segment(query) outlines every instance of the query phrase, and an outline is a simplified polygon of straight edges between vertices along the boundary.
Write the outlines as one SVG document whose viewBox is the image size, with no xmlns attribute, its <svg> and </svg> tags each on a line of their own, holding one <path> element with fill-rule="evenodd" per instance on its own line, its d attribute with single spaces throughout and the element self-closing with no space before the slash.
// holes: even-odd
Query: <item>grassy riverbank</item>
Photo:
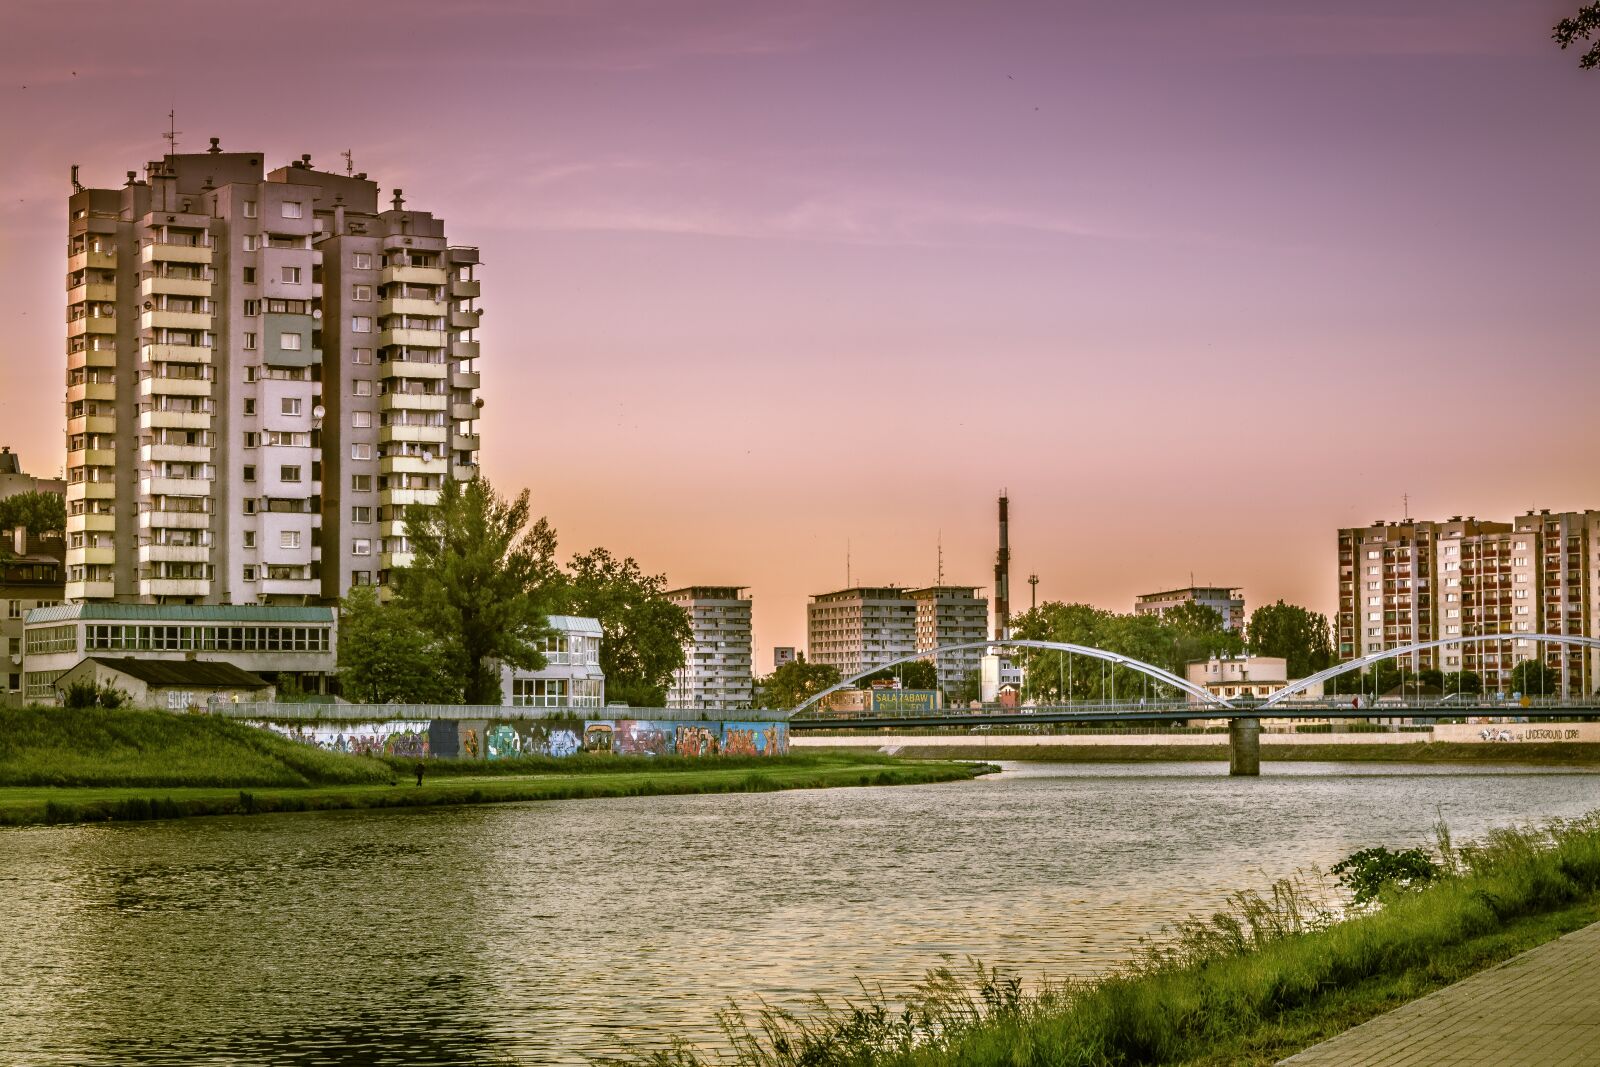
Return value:
<svg viewBox="0 0 1600 1067">
<path fill-rule="evenodd" d="M 331 753 L 227 720 L 140 710 L 25 709 L 0 712 L 0 826 L 315 810 L 407 807 L 669 794 L 773 791 L 787 789 L 932 783 L 971 779 L 988 768 L 968 764 L 899 760 L 877 755 L 819 752 L 772 758 L 690 759 L 594 756 L 506 761 L 428 760 L 422 787 L 414 785 L 415 760 L 388 760 Z"/>
<path fill-rule="evenodd" d="M 1282 762 L 1503 763 L 1600 765 L 1600 743 L 1524 743 L 1474 744 L 1443 742 L 1417 742 L 1401 744 L 1262 744 L 1262 763 Z M 895 753 L 899 757 L 936 760 L 983 760 L 1079 763 L 1120 762 L 1228 761 L 1228 745 L 1091 744 L 1073 743 L 1030 745 L 970 745 L 954 741 L 947 745 L 901 745 Z M 837 751 L 872 754 L 897 745 L 891 737 L 845 748 L 799 748 L 808 752 Z"/>
<path fill-rule="evenodd" d="M 734 1052 L 705 1054 L 683 1046 L 618 1062 L 656 1067 L 799 1067 L 804 1064 L 838 1063 L 864 1067 L 1054 1067 L 1058 1065 L 1265 1065 L 1503 959 L 1600 918 L 1600 816 L 1538 831 L 1495 833 L 1485 843 L 1443 853 L 1446 878 L 1417 891 L 1389 894 L 1378 909 L 1336 921 L 1333 907 L 1302 882 L 1279 882 L 1269 894 L 1237 893 L 1227 911 L 1183 924 L 1170 939 L 1115 975 L 1096 981 L 1048 985 L 1037 993 L 1025 992 L 1018 981 L 980 968 L 970 975 L 938 970 L 898 1005 L 873 995 L 854 1005 L 820 1006 L 804 1019 L 771 1009 L 752 1019 L 731 1011 L 721 1020 Z"/>
</svg>

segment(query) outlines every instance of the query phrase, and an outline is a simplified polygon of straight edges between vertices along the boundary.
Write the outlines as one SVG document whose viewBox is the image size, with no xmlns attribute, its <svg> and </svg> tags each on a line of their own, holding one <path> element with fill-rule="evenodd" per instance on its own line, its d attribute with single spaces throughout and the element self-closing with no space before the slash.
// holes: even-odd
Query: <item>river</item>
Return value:
<svg viewBox="0 0 1600 1067">
<path fill-rule="evenodd" d="M 1374 844 L 1421 845 L 1441 812 L 1459 839 L 1497 825 L 1575 816 L 1600 806 L 1600 775 L 1559 768 L 1272 764 L 1260 778 L 1228 778 L 1217 764 L 1019 765 L 977 782 L 934 786 L 599 800 L 394 812 L 327 813 L 0 831 L 0 1063 L 95 1065 L 227 1063 L 447 1065 L 572 1063 L 677 1036 L 713 1037 L 713 1011 L 729 998 L 797 1006 L 812 992 L 846 996 L 859 979 L 904 991 L 942 956 L 975 956 L 1031 976 L 1096 974 L 1126 957 L 1137 938 L 1244 889 Z"/>
</svg>

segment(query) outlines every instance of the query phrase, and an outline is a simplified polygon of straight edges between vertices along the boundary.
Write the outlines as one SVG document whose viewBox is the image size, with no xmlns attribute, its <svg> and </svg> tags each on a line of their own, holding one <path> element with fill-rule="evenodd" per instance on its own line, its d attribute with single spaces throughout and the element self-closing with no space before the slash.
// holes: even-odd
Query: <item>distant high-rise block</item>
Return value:
<svg viewBox="0 0 1600 1067">
<path fill-rule="evenodd" d="M 1163 614 L 1185 603 L 1193 603 L 1213 609 L 1221 616 L 1224 629 L 1236 633 L 1242 633 L 1245 627 L 1245 602 L 1242 589 L 1235 587 L 1191 587 L 1139 595 L 1134 604 L 1135 615 Z"/>
<path fill-rule="evenodd" d="M 265 174 L 260 152 L 222 152 L 214 140 L 209 153 L 166 155 L 116 189 L 77 188 L 69 198 L 67 372 L 67 598 L 158 603 L 303 604 L 335 599 L 357 584 L 381 584 L 410 558 L 402 521 L 408 505 L 434 503 L 446 475 L 468 478 L 478 468 L 478 251 L 448 245 L 441 219 L 406 207 L 397 189 L 390 207 L 380 210 L 377 184 L 364 176 L 316 171 L 305 158 Z"/>
<path fill-rule="evenodd" d="M 692 586 L 666 592 L 665 598 L 688 612 L 693 637 L 684 647 L 686 665 L 675 673 L 667 701 L 669 707 L 727 710 L 751 707 L 753 696 L 752 657 L 752 602 L 741 587 Z"/>
</svg>

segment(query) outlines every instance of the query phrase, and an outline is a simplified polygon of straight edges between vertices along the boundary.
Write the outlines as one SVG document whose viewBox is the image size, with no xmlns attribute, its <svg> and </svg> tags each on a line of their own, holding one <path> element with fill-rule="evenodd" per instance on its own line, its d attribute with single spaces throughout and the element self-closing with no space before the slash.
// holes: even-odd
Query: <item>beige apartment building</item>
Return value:
<svg viewBox="0 0 1600 1067">
<path fill-rule="evenodd" d="M 949 586 L 940 585 L 910 590 L 907 594 L 915 606 L 915 652 L 927 652 L 946 645 L 982 642 L 987 638 L 989 604 L 987 598 L 979 597 L 977 587 Z M 960 687 L 971 673 L 979 671 L 984 648 L 972 648 L 926 657 L 935 665 L 940 688 L 948 693 Z"/>
<path fill-rule="evenodd" d="M 753 698 L 752 655 L 752 601 L 739 586 L 690 586 L 666 592 L 665 598 L 688 612 L 692 633 L 691 641 L 684 647 L 686 665 L 675 673 L 667 701 L 668 707 L 728 710 L 751 707 Z"/>
<path fill-rule="evenodd" d="M 1243 589 L 1236 587 L 1191 587 L 1138 595 L 1133 609 L 1136 615 L 1164 614 L 1188 602 L 1213 609 L 1222 617 L 1224 630 L 1242 634 L 1246 621 Z"/>
<path fill-rule="evenodd" d="M 207 153 L 168 155 L 128 174 L 122 188 L 84 188 L 77 181 L 67 204 L 67 600 L 159 604 L 305 605 L 341 596 L 352 584 L 380 583 L 408 558 L 402 523 L 404 506 L 433 502 L 446 475 L 471 476 L 478 457 L 477 249 L 451 247 L 438 217 L 406 208 L 399 192 L 380 210 L 378 185 L 362 174 L 317 171 L 306 157 L 267 173 L 261 152 L 223 152 L 214 137 Z"/>
<path fill-rule="evenodd" d="M 1518 516 L 1508 523 L 1456 516 L 1445 522 L 1383 523 L 1339 531 L 1339 609 L 1336 621 L 1338 657 L 1348 660 L 1384 648 L 1459 636 L 1504 635 L 1504 640 L 1451 644 L 1405 657 L 1410 668 L 1476 672 L 1488 689 L 1504 689 L 1517 662 L 1541 658 L 1559 677 L 1568 694 L 1593 693 L 1600 684 L 1600 650 L 1538 643 L 1517 634 L 1548 633 L 1595 637 L 1600 613 L 1600 511 L 1553 513 L 1547 510 Z"/>
</svg>

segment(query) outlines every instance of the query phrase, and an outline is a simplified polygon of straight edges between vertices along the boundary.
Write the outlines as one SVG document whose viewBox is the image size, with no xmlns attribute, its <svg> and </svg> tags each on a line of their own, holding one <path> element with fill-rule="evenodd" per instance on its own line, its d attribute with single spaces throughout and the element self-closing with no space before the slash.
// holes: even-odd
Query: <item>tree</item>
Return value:
<svg viewBox="0 0 1600 1067">
<path fill-rule="evenodd" d="M 481 475 L 464 482 L 446 479 L 437 506 L 410 508 L 405 531 L 413 556 L 412 566 L 396 571 L 395 583 L 401 605 L 434 640 L 443 657 L 450 684 L 468 704 L 499 704 L 501 699 L 499 663 L 534 671 L 546 666 L 536 642 L 552 633 L 545 622 L 561 586 L 555 561 L 556 535 L 543 517 L 530 527 L 529 493 L 525 490 L 508 505 Z"/>
<path fill-rule="evenodd" d="M 1552 670 L 1541 660 L 1527 659 L 1515 664 L 1510 673 L 1510 691 L 1531 697 L 1541 697 L 1559 694 L 1560 680 L 1558 673 Z"/>
<path fill-rule="evenodd" d="M 344 696 L 352 701 L 379 704 L 391 703 L 448 704 L 461 701 L 461 690 L 452 686 L 452 679 L 437 641 L 421 628 L 408 610 L 396 603 L 382 604 L 372 586 L 353 587 L 341 606 L 338 649 L 339 677 Z"/>
<path fill-rule="evenodd" d="M 954 705 L 964 707 L 981 700 L 982 696 L 981 670 L 974 669 L 967 672 L 965 678 L 949 697 Z"/>
<path fill-rule="evenodd" d="M 771 709 L 787 709 L 796 707 L 806 699 L 838 683 L 841 677 L 837 669 L 830 665 L 808 663 L 803 652 L 776 670 L 763 681 L 759 706 Z"/>
<path fill-rule="evenodd" d="M 1302 607 L 1279 600 L 1275 604 L 1259 607 L 1251 615 L 1246 630 L 1246 647 L 1251 654 L 1286 658 L 1289 679 L 1302 678 L 1328 667 L 1334 662 L 1334 655 L 1328 622 L 1325 617 Z"/>
<path fill-rule="evenodd" d="M 939 688 L 937 670 L 932 662 L 917 660 L 885 668 L 857 681 L 857 685 L 865 687 L 878 680 L 900 679 L 902 687 L 907 689 L 930 690 Z"/>
<path fill-rule="evenodd" d="M 1441 686 L 1447 694 L 1476 695 L 1482 693 L 1483 685 L 1481 677 L 1477 672 L 1469 671 L 1459 671 L 1445 674 Z"/>
<path fill-rule="evenodd" d="M 0 500 L 0 531 L 8 531 L 22 525 L 31 533 L 37 535 L 47 532 L 65 530 L 66 518 L 64 498 L 58 494 L 36 491 L 27 491 Z"/>
<path fill-rule="evenodd" d="M 662 707 L 674 673 L 686 664 L 685 647 L 693 638 L 688 612 L 663 598 L 666 587 L 665 575 L 645 575 L 632 557 L 619 560 L 606 549 L 598 548 L 572 557 L 564 597 L 568 612 L 598 619 L 603 631 L 600 656 L 608 698 L 637 707 Z"/>
<path fill-rule="evenodd" d="M 1580 41 L 1589 41 L 1591 37 L 1600 34 L 1600 3 L 1591 3 L 1579 9 L 1574 17 L 1562 19 L 1553 27 L 1552 38 L 1563 50 Z M 1592 69 L 1600 66 L 1600 39 L 1596 39 L 1579 59 L 1580 69 Z"/>
<path fill-rule="evenodd" d="M 1181 676 L 1185 675 L 1188 663 L 1218 657 L 1236 656 L 1245 649 L 1242 636 L 1225 629 L 1224 617 L 1213 608 L 1193 602 L 1186 602 L 1161 614 L 1159 618 L 1172 643 L 1172 654 L 1156 663 Z"/>
</svg>

